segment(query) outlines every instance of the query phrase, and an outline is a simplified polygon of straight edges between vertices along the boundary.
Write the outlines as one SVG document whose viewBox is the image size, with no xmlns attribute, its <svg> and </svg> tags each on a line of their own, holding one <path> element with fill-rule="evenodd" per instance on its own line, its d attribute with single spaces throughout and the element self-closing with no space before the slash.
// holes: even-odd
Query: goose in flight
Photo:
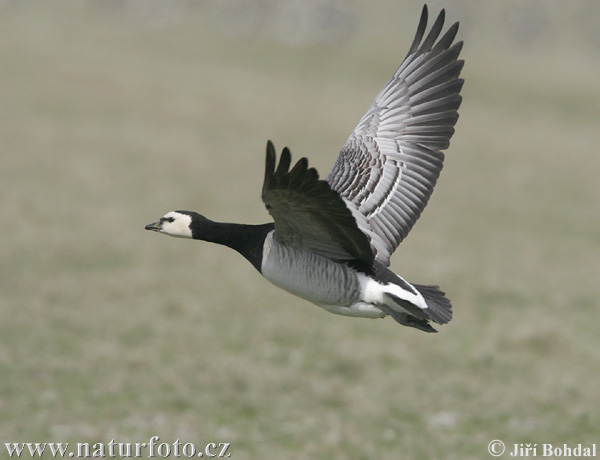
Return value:
<svg viewBox="0 0 600 460">
<path fill-rule="evenodd" d="M 314 168 L 309 168 L 307 158 L 301 158 L 293 166 L 289 149 L 284 148 L 277 164 L 276 151 L 271 141 L 267 143 L 262 199 L 274 222 L 260 225 L 250 225 L 214 222 L 196 212 L 172 211 L 144 228 L 171 236 L 190 238 L 222 244 L 240 252 L 268 281 L 285 290 L 336 314 L 368 318 L 381 318 L 389 315 L 400 324 L 428 332 L 435 332 L 429 321 L 442 325 L 452 318 L 451 303 L 438 286 L 409 283 L 389 269 L 391 255 L 410 231 L 428 202 L 443 165 L 443 150 L 447 149 L 458 117 L 463 81 L 459 77 L 464 61 L 458 59 L 463 42 L 453 43 L 459 26 L 456 22 L 441 36 L 446 12 L 441 11 L 426 36 L 428 10 L 424 5 L 415 37 L 405 59 L 379 94 L 347 140 L 327 177 L 322 181 Z"/>
</svg>

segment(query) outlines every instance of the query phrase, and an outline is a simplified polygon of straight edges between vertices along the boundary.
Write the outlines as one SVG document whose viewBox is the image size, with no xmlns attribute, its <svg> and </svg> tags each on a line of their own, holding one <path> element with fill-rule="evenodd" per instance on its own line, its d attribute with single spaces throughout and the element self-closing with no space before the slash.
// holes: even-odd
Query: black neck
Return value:
<svg viewBox="0 0 600 460">
<path fill-rule="evenodd" d="M 193 238 L 227 246 L 235 250 L 245 257 L 259 271 L 261 271 L 263 248 L 264 241 L 268 233 L 275 228 L 273 223 L 258 225 L 254 225 L 214 222 L 207 219 L 195 228 L 192 222 L 192 228 Z"/>
</svg>

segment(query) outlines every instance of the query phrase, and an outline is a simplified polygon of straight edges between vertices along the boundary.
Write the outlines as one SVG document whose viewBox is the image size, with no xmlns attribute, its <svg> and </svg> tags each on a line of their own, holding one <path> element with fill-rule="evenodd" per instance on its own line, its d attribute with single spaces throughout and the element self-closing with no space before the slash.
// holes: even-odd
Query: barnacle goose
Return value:
<svg viewBox="0 0 600 460">
<path fill-rule="evenodd" d="M 267 142 L 265 175 L 261 197 L 275 223 L 249 225 L 214 222 L 193 211 L 173 211 L 144 228 L 171 236 L 197 239 L 222 244 L 238 251 L 267 279 L 277 286 L 336 314 L 369 318 L 391 317 L 401 324 L 429 332 L 436 332 L 430 323 L 445 324 L 452 318 L 451 303 L 437 286 L 411 284 L 388 269 L 391 255 L 412 228 L 426 205 L 442 169 L 444 156 L 441 151 L 448 148 L 458 116 L 463 82 L 459 77 L 464 61 L 458 59 L 463 42 L 453 44 L 459 25 L 455 22 L 440 39 L 446 12 L 441 11 L 431 29 L 425 38 L 428 11 L 425 4 L 414 40 L 405 59 L 355 128 L 325 180 L 320 180 L 316 169 L 308 167 L 308 159 L 302 158 L 292 167 L 290 151 L 284 147 L 277 165 L 275 148 L 271 142 Z"/>
</svg>

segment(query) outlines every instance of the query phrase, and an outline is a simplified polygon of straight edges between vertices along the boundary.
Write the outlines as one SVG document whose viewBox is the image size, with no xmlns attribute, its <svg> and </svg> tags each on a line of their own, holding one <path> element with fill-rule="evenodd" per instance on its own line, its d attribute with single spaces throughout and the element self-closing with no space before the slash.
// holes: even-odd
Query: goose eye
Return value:
<svg viewBox="0 0 600 460">
<path fill-rule="evenodd" d="M 174 222 L 175 219 L 172 217 L 170 217 L 165 220 L 170 223 Z"/>
</svg>

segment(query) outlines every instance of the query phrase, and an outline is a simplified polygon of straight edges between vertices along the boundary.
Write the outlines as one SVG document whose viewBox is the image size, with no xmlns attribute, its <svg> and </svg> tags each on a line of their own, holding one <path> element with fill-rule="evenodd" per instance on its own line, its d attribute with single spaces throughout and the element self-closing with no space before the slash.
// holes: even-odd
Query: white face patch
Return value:
<svg viewBox="0 0 600 460">
<path fill-rule="evenodd" d="M 165 214 L 161 220 L 160 232 L 173 237 L 192 238 L 192 232 L 190 228 L 191 220 L 192 222 L 191 216 L 173 211 Z"/>
</svg>

